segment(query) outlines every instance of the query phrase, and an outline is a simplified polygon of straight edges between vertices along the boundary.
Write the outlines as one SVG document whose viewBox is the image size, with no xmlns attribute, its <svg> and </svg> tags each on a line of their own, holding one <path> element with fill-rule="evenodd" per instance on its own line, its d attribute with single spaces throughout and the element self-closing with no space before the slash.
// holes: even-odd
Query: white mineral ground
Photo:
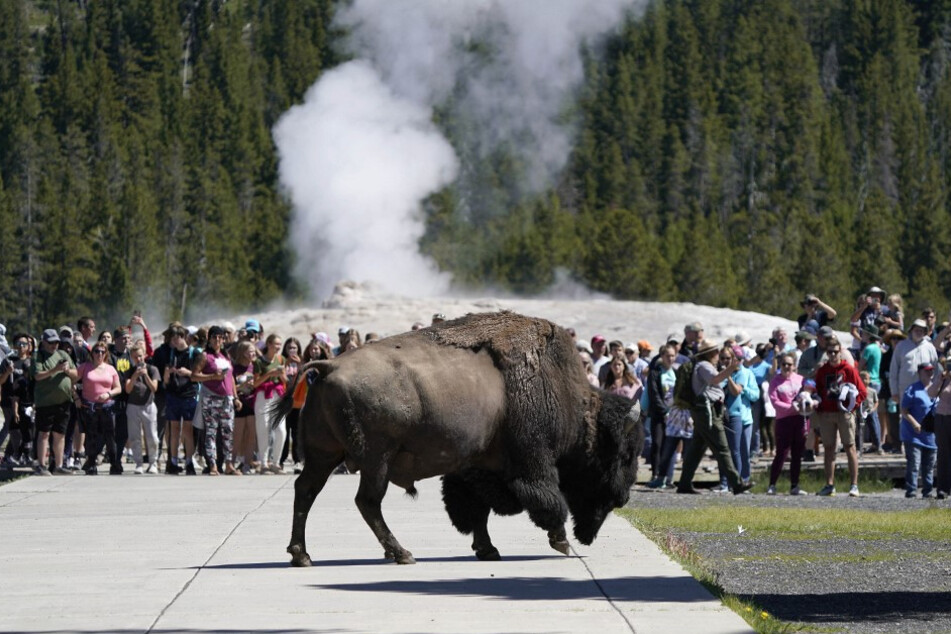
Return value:
<svg viewBox="0 0 951 634">
<path fill-rule="evenodd" d="M 261 320 L 266 334 L 275 332 L 285 337 L 296 336 L 306 343 L 311 333 L 323 331 L 336 343 L 338 329 L 343 326 L 357 329 L 362 336 L 374 331 L 384 337 L 406 331 L 417 321 L 429 326 L 433 313 L 444 313 L 449 320 L 469 313 L 509 310 L 530 316 L 546 318 L 561 326 L 575 328 L 579 339 L 589 339 L 596 334 L 630 343 L 645 338 L 655 349 L 672 334 L 682 335 L 684 325 L 697 320 L 703 324 L 706 338 L 718 341 L 733 337 L 740 330 L 746 331 L 756 343 L 766 341 L 777 326 L 785 327 L 792 338 L 797 323 L 788 319 L 752 312 L 681 303 L 612 300 L 565 289 L 561 296 L 577 297 L 570 299 L 552 297 L 531 299 L 485 295 L 421 298 L 394 296 L 366 283 L 340 282 L 330 298 L 317 305 L 275 309 L 254 314 L 224 316 L 240 327 L 248 317 Z M 847 343 L 851 338 L 845 333 L 843 341 Z"/>
</svg>

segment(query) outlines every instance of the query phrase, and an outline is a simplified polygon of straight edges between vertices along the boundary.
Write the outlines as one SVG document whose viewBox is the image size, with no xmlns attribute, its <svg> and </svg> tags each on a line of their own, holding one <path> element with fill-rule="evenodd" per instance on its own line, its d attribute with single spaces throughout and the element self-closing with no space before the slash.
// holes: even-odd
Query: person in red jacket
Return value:
<svg viewBox="0 0 951 634">
<path fill-rule="evenodd" d="M 856 428 L 854 412 L 866 397 L 867 392 L 855 366 L 842 358 L 842 347 L 837 338 L 828 338 L 826 350 L 828 361 L 817 369 L 815 379 L 820 403 L 812 419 L 814 425 L 818 427 L 824 448 L 824 462 L 827 485 L 816 494 L 822 496 L 835 495 L 834 474 L 837 433 L 846 452 L 851 483 L 849 495 L 856 498 L 860 495 L 857 483 L 858 473 L 858 461 L 855 436 Z"/>
</svg>

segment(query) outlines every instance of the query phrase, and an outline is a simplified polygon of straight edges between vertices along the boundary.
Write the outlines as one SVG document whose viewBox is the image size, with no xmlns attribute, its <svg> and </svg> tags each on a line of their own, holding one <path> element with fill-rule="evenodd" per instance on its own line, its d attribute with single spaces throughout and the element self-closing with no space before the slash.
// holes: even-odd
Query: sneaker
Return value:
<svg viewBox="0 0 951 634">
<path fill-rule="evenodd" d="M 93 465 L 94 466 L 90 466 L 84 470 L 85 474 L 90 476 L 94 476 L 98 474 L 98 470 L 97 466 Z"/>
<path fill-rule="evenodd" d="M 272 463 L 272 464 L 268 466 L 268 468 L 272 473 L 277 474 L 283 474 L 283 470 L 279 465 L 275 464 Z"/>
<path fill-rule="evenodd" d="M 36 465 L 34 468 L 34 474 L 41 476 L 48 476 L 52 475 L 50 471 L 45 466 L 41 465 Z"/>
<path fill-rule="evenodd" d="M 802 460 L 804 462 L 816 462 L 816 455 L 814 451 L 810 450 L 806 450 L 803 455 Z"/>
<path fill-rule="evenodd" d="M 942 500 L 946 499 L 948 494 L 946 492 L 942 491 L 938 491 L 935 499 Z"/>
<path fill-rule="evenodd" d="M 145 468 L 141 465 L 137 465 L 134 470 L 133 473 L 139 475 L 145 473 Z"/>
<path fill-rule="evenodd" d="M 55 467 L 51 472 L 52 475 L 59 476 L 72 476 L 73 472 L 65 468 L 61 467 Z"/>
<path fill-rule="evenodd" d="M 20 461 L 16 457 L 9 455 L 4 458 L 3 463 L 3 467 L 10 469 L 22 466 Z"/>
<path fill-rule="evenodd" d="M 834 496 L 836 492 L 834 485 L 830 485 L 826 484 L 821 490 L 816 493 L 816 495 L 821 496 Z"/>
<path fill-rule="evenodd" d="M 728 486 L 724 484 L 720 484 L 720 485 L 712 489 L 711 490 L 712 493 L 725 493 L 729 492 L 729 488 Z"/>
<path fill-rule="evenodd" d="M 298 474 L 302 473 L 302 465 L 300 462 L 296 462 L 293 468 L 293 472 L 294 474 Z"/>
<path fill-rule="evenodd" d="M 646 486 L 653 489 L 662 488 L 664 484 L 664 480 L 663 477 L 659 477 L 647 482 Z"/>
<path fill-rule="evenodd" d="M 917 497 L 917 492 L 913 491 L 906 491 L 905 496 L 905 498 L 912 499 Z"/>
<path fill-rule="evenodd" d="M 860 494 L 858 485 L 852 485 L 850 488 L 848 495 L 851 497 L 860 497 L 861 494 Z"/>
<path fill-rule="evenodd" d="M 805 491 L 804 491 L 797 486 L 793 487 L 790 491 L 790 495 L 793 496 L 797 496 L 806 495 L 809 493 Z"/>
<path fill-rule="evenodd" d="M 662 488 L 666 490 L 671 490 L 676 488 L 673 482 L 665 482 L 664 486 Z"/>
<path fill-rule="evenodd" d="M 169 475 L 177 475 L 181 473 L 182 469 L 176 464 L 169 461 L 166 465 L 165 473 Z"/>
<path fill-rule="evenodd" d="M 150 474 L 158 474 L 158 468 L 155 462 L 149 464 L 145 472 L 145 473 Z"/>
<path fill-rule="evenodd" d="M 931 499 L 935 496 L 934 495 L 932 491 L 929 491 L 922 494 L 922 499 Z"/>
<path fill-rule="evenodd" d="M 120 464 L 110 466 L 109 475 L 122 475 L 124 470 Z"/>
<path fill-rule="evenodd" d="M 770 485 L 767 490 L 766 494 L 769 495 L 776 495 L 777 491 L 776 492 L 776 488 L 774 485 Z"/>
<path fill-rule="evenodd" d="M 186 464 L 185 471 L 186 475 L 191 476 L 195 476 L 197 475 L 194 464 L 194 463 L 190 461 Z"/>
</svg>

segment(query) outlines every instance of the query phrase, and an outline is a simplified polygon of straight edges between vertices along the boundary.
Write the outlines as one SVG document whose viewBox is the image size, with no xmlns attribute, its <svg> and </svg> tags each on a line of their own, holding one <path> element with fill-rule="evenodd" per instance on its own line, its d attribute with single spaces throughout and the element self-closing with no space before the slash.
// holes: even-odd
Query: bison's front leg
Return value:
<svg viewBox="0 0 951 634">
<path fill-rule="evenodd" d="M 357 506 L 366 522 L 384 549 L 385 557 L 393 560 L 400 564 L 412 564 L 416 563 L 411 553 L 402 547 L 391 532 L 382 516 L 381 504 L 386 492 L 388 484 L 387 473 L 387 462 L 383 460 L 367 462 L 381 466 L 375 469 L 368 469 L 364 467 L 361 471 L 361 480 L 355 500 Z"/>
<path fill-rule="evenodd" d="M 549 544 L 553 549 L 565 555 L 569 555 L 570 545 L 567 539 L 566 530 L 563 524 L 560 529 L 548 532 Z"/>
</svg>

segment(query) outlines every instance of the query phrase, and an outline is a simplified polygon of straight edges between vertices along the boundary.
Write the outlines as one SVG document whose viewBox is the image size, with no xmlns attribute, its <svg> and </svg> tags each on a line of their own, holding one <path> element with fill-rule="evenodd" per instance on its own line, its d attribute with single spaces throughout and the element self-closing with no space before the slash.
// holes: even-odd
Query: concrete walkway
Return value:
<svg viewBox="0 0 951 634">
<path fill-rule="evenodd" d="M 748 632 L 750 628 L 624 520 L 612 515 L 591 548 L 574 544 L 573 556 L 565 557 L 548 548 L 546 535 L 523 516 L 490 519 L 490 530 L 504 560 L 480 563 L 469 551 L 470 539 L 455 532 L 443 511 L 437 478 L 419 483 L 419 499 L 411 500 L 392 487 L 383 506 L 389 526 L 419 562 L 411 567 L 389 563 L 352 502 L 359 476 L 334 476 L 317 500 L 308 525 L 308 546 L 316 566 L 306 569 L 291 568 L 284 550 L 289 539 L 293 489 L 292 477 L 97 476 L 29 477 L 0 487 L 0 632 L 588 632 Z"/>
</svg>

